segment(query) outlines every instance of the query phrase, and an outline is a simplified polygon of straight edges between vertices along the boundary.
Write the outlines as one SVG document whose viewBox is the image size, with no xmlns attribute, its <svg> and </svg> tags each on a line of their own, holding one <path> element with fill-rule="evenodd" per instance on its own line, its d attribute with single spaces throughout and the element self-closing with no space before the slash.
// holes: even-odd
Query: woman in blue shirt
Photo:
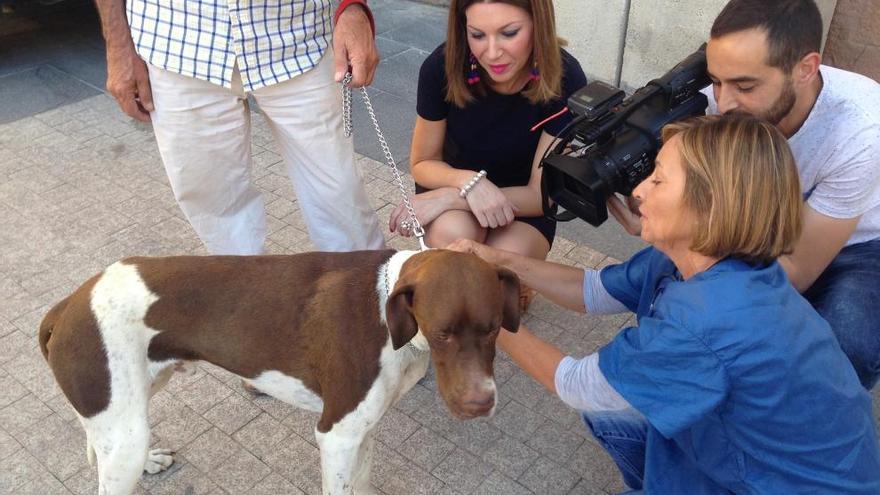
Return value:
<svg viewBox="0 0 880 495">
<path fill-rule="evenodd" d="M 552 300 L 570 308 L 599 313 L 634 311 L 639 325 L 625 329 L 597 353 L 576 361 L 521 327 L 518 333 L 501 332 L 497 342 L 521 368 L 582 413 L 588 426 L 615 461 L 630 489 L 662 494 L 781 493 L 880 494 L 880 459 L 870 400 L 828 326 L 789 283 L 776 258 L 790 250 L 799 233 L 802 201 L 794 162 L 784 137 L 772 126 L 747 116 L 703 117 L 666 127 L 653 174 L 638 186 L 633 194 L 640 204 L 641 237 L 652 245 L 623 264 L 587 271 L 520 256 L 463 240 L 451 247 L 468 251 L 514 270 L 528 284 Z"/>
</svg>

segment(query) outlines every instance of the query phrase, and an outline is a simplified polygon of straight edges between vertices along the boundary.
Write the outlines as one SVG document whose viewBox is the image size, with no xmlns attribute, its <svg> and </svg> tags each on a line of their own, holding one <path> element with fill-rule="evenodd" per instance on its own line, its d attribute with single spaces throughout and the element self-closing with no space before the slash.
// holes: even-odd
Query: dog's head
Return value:
<svg viewBox="0 0 880 495">
<path fill-rule="evenodd" d="M 386 316 L 394 348 L 398 349 L 415 337 L 420 330 L 429 346 L 441 395 L 452 413 L 462 419 L 488 415 L 494 410 L 496 391 L 493 372 L 496 338 L 501 328 L 516 332 L 520 319 L 519 296 L 519 280 L 513 272 L 490 264 L 473 255 L 445 250 L 431 250 L 414 255 L 403 264 L 397 283 L 386 304 Z"/>
</svg>

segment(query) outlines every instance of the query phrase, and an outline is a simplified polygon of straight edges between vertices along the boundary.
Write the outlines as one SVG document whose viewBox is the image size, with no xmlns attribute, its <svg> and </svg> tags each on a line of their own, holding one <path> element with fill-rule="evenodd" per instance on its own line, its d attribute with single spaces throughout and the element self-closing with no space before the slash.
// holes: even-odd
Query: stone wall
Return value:
<svg viewBox="0 0 880 495">
<path fill-rule="evenodd" d="M 555 7 L 560 35 L 569 40 L 569 49 L 580 61 L 589 78 L 602 80 L 629 90 L 640 87 L 650 80 L 663 74 L 671 67 L 706 41 L 712 22 L 728 0 L 555 0 Z M 817 0 L 827 32 L 837 0 Z M 876 4 L 878 0 L 850 0 L 854 3 Z"/>
<path fill-rule="evenodd" d="M 880 82 L 880 3 L 876 0 L 838 0 L 828 35 L 824 56 L 824 63 L 844 69 L 860 73 Z"/>
</svg>

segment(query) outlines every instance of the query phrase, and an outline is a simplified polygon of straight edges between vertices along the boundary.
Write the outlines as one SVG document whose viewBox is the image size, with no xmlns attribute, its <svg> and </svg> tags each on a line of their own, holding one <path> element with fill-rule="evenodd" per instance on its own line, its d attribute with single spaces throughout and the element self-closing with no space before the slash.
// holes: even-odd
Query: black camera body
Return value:
<svg viewBox="0 0 880 495">
<path fill-rule="evenodd" d="M 614 193 L 628 194 L 653 171 L 655 157 L 661 145 L 660 131 L 666 124 L 692 116 L 703 115 L 708 104 L 707 97 L 699 91 L 711 83 L 706 71 L 705 45 L 677 65 L 661 78 L 653 80 L 625 100 L 623 91 L 601 82 L 592 82 L 569 97 L 568 107 L 576 116 L 571 125 L 561 134 L 559 143 L 542 162 L 542 199 L 545 215 L 562 220 L 569 220 L 575 215 L 597 227 L 607 219 L 606 201 Z M 571 213 L 567 216 L 555 214 L 555 203 Z"/>
</svg>

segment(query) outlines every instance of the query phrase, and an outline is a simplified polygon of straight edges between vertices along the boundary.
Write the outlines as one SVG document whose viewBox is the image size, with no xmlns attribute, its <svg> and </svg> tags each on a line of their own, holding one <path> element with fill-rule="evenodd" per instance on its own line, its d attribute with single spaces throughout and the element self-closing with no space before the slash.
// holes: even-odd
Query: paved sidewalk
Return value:
<svg viewBox="0 0 880 495">
<path fill-rule="evenodd" d="M 123 117 L 113 100 L 98 91 L 77 95 L 78 101 L 0 124 L 0 462 L 0 494 L 96 494 L 96 470 L 87 464 L 83 432 L 37 348 L 36 334 L 39 322 L 49 307 L 93 274 L 122 257 L 136 255 L 207 254 L 173 201 L 150 129 Z M 624 488 L 613 464 L 586 432 L 574 413 L 499 355 L 496 365 L 500 404 L 494 418 L 462 422 L 452 419 L 439 398 L 431 375 L 405 396 L 380 424 L 373 476 L 374 486 L 383 494 L 598 494 L 619 492 Z M 201 365 L 193 376 L 178 376 L 150 403 L 153 444 L 177 450 L 176 462 L 168 472 L 142 477 L 138 494 L 320 494 L 319 460 L 313 432 L 317 417 L 268 398 L 253 399 L 241 390 L 236 378 L 213 366 Z M 412 70 L 427 53 L 413 45 L 434 46 L 440 9 L 396 0 L 378 1 L 377 7 L 387 9 L 377 18 L 384 57 L 375 97 L 386 133 L 395 136 L 394 153 L 405 165 L 414 105 L 415 78 Z M 296 201 L 264 120 L 254 115 L 254 176 L 266 199 L 270 218 L 269 251 L 276 254 L 312 250 Z M 605 317 L 584 316 L 561 310 L 538 297 L 530 309 L 525 322 L 540 335 L 576 356 L 592 352 L 630 321 L 629 316 Z M 360 127 L 355 138 L 361 166 L 373 206 L 384 223 L 400 197 L 389 170 L 377 161 L 368 127 Z M 564 231 L 556 240 L 550 258 L 578 266 L 601 266 L 614 261 L 598 251 L 609 252 Z M 392 247 L 412 249 L 415 241 L 389 236 Z"/>
</svg>

